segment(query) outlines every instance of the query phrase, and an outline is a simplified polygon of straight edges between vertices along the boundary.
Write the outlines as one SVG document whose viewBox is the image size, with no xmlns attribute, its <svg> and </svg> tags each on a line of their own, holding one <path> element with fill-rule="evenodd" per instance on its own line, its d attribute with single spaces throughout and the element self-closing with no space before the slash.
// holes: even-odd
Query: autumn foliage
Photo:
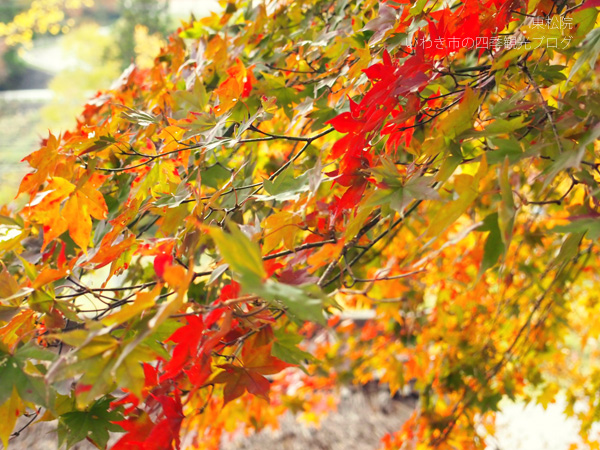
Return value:
<svg viewBox="0 0 600 450">
<path fill-rule="evenodd" d="M 502 398 L 549 404 L 560 393 L 566 400 L 566 414 L 579 419 L 583 441 L 594 446 L 590 427 L 600 416 L 599 314 L 600 160 L 600 98 L 595 64 L 600 48 L 597 1 L 497 0 L 450 2 L 281 0 L 269 2 L 228 2 L 222 14 L 183 24 L 147 71 L 131 66 L 112 87 L 87 102 L 73 131 L 51 135 L 26 159 L 32 169 L 18 189 L 27 202 L 20 211 L 5 207 L 0 218 L 0 437 L 6 446 L 18 416 L 26 414 L 42 420 L 58 419 L 59 440 L 68 446 L 85 439 L 104 449 L 111 432 L 122 433 L 112 449 L 217 448 L 226 433 L 276 427 L 278 416 L 288 409 L 313 422 L 331 406 L 338 385 L 378 382 L 394 395 L 412 386 L 420 396 L 416 411 L 400 430 L 380 442 L 387 449 L 478 449 L 494 430 L 494 415 Z M 351 310 L 373 310 L 374 318 L 359 326 L 348 317 Z"/>
</svg>

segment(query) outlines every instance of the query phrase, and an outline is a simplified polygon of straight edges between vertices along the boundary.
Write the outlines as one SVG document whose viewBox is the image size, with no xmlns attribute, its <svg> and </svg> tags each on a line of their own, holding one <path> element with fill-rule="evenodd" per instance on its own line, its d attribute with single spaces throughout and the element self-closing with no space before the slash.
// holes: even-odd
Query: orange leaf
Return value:
<svg viewBox="0 0 600 450">
<path fill-rule="evenodd" d="M 163 277 L 166 282 L 173 288 L 179 289 L 181 287 L 187 287 L 187 275 L 186 271 L 182 266 L 178 265 L 165 265 Z"/>
<path fill-rule="evenodd" d="M 248 339 L 243 348 L 242 355 L 243 364 L 246 369 L 251 370 L 263 375 L 269 375 L 277 373 L 289 367 L 293 367 L 293 365 L 287 363 L 271 355 L 272 346 L 275 339 L 271 327 L 263 327 L 260 332 L 255 334 Z"/>
<path fill-rule="evenodd" d="M 221 115 L 234 107 L 236 103 L 250 94 L 253 82 L 256 82 L 252 72 L 253 65 L 247 69 L 239 59 L 237 59 L 237 64 L 227 70 L 228 78 L 223 82 L 219 86 L 215 91 L 219 98 L 219 105 L 216 109 L 216 116 Z"/>
<path fill-rule="evenodd" d="M 214 383 L 224 383 L 224 405 L 244 394 L 246 391 L 252 394 L 262 398 L 268 401 L 269 399 L 268 395 L 270 388 L 270 383 L 266 378 L 256 371 L 250 370 L 231 364 L 225 364 L 217 366 L 225 370 L 212 379 Z"/>
<path fill-rule="evenodd" d="M 32 288 L 37 289 L 51 282 L 64 278 L 68 271 L 69 267 L 65 264 L 62 268 L 54 269 L 47 267 L 37 276 L 33 283 Z"/>
<path fill-rule="evenodd" d="M 33 310 L 24 310 L 17 315 L 6 325 L 0 328 L 0 341 L 4 347 L 6 345 L 11 353 L 24 335 L 30 334 L 35 328 L 35 314 Z"/>
<path fill-rule="evenodd" d="M 68 224 L 69 234 L 75 243 L 86 252 L 89 243 L 92 227 L 92 223 L 86 203 L 79 201 L 79 195 L 75 195 L 70 198 L 62 212 L 62 213 Z"/>
</svg>

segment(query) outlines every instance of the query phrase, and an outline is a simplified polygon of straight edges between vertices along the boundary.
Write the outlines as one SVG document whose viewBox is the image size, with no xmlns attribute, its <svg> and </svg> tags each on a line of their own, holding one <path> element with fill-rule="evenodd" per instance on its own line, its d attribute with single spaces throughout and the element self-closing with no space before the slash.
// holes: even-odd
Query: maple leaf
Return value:
<svg viewBox="0 0 600 450">
<path fill-rule="evenodd" d="M 53 176 L 57 165 L 60 163 L 60 157 L 58 153 L 60 138 L 49 132 L 49 136 L 46 140 L 44 146 L 26 157 L 22 160 L 28 162 L 30 166 L 36 169 L 33 173 L 27 174 L 23 179 L 19 187 L 18 195 L 24 192 L 30 193 L 33 197 L 38 190 L 39 186 L 46 182 L 48 178 Z"/>
<path fill-rule="evenodd" d="M 187 324 L 176 331 L 170 336 L 168 340 L 177 344 L 174 349 L 171 358 L 164 367 L 161 377 L 161 381 L 177 376 L 186 365 L 197 356 L 199 349 L 199 345 L 205 331 L 205 327 L 202 318 L 198 316 L 190 316 L 186 318 Z"/>
<path fill-rule="evenodd" d="M 248 97 L 253 85 L 256 81 L 252 72 L 253 66 L 246 68 L 240 59 L 236 59 L 236 64 L 227 70 L 228 78 L 219 85 L 215 92 L 219 98 L 219 105 L 216 109 L 217 115 L 221 115 L 228 111 L 244 98 Z"/>
<path fill-rule="evenodd" d="M 158 278 L 162 280 L 165 270 L 166 266 L 170 266 L 173 262 L 173 256 L 170 254 L 163 253 L 158 255 L 154 258 L 153 264 L 154 270 Z"/>
<path fill-rule="evenodd" d="M 118 411 L 108 409 L 112 399 L 107 397 L 97 401 L 85 411 L 76 411 L 68 412 L 60 416 L 58 423 L 58 434 L 59 446 L 65 444 L 68 449 L 78 442 L 86 439 L 99 448 L 106 448 L 110 436 L 108 432 L 117 432 L 122 431 L 121 427 L 114 423 L 123 418 Z"/>
<path fill-rule="evenodd" d="M 268 345 L 260 347 L 254 347 L 251 345 L 244 346 L 243 359 L 244 367 L 248 369 L 263 375 L 270 375 L 278 373 L 286 368 L 293 367 L 293 365 L 283 361 L 276 357 L 271 355 L 271 349 L 273 344 L 274 338 Z"/>
<path fill-rule="evenodd" d="M 124 420 L 113 422 L 127 432 L 123 437 L 122 437 L 112 446 L 111 450 L 129 450 L 144 449 L 144 443 L 154 428 L 155 424 L 150 418 L 147 413 L 143 412 L 137 417 L 135 416 L 131 416 Z"/>
<path fill-rule="evenodd" d="M 268 401 L 269 399 L 270 382 L 261 374 L 257 371 L 238 366 L 231 364 L 224 364 L 216 366 L 224 370 L 211 379 L 213 383 L 224 383 L 224 405 L 232 401 L 241 396 L 246 392 L 253 394 Z"/>
<path fill-rule="evenodd" d="M 285 248 L 292 250 L 294 247 L 294 240 L 300 230 L 298 225 L 303 221 L 298 215 L 285 211 L 281 211 L 281 212 L 271 215 L 263 221 L 263 227 L 265 230 L 265 236 L 264 243 L 262 247 L 263 252 L 268 253 L 277 247 L 283 239 Z"/>
<path fill-rule="evenodd" d="M 108 209 L 102 194 L 97 190 L 93 183 L 89 183 L 76 190 L 66 203 L 61 213 L 68 223 L 69 234 L 73 240 L 82 250 L 87 251 L 92 231 L 92 218 L 99 220 L 107 219 Z"/>
<path fill-rule="evenodd" d="M 8 448 L 9 444 L 9 440 L 14 429 L 21 412 L 27 408 L 19 396 L 16 387 L 13 387 L 11 395 L 4 403 L 0 404 L 0 413 L 4 419 L 0 423 L 0 440 L 5 448 Z"/>
<path fill-rule="evenodd" d="M 224 383 L 224 404 L 228 403 L 247 392 L 267 400 L 270 387 L 270 382 L 262 375 L 271 375 L 293 366 L 271 355 L 271 351 L 275 337 L 270 327 L 263 327 L 260 331 L 249 338 L 242 350 L 242 366 L 231 364 L 217 365 L 224 371 L 218 373 L 213 377 L 212 382 L 217 383 Z"/>
<path fill-rule="evenodd" d="M 108 210 L 102 194 L 95 189 L 100 180 L 91 180 L 82 187 L 78 188 L 67 180 L 60 177 L 53 177 L 44 190 L 38 193 L 28 205 L 28 209 L 31 219 L 43 225 L 44 241 L 43 248 L 51 241 L 67 230 L 75 243 L 86 252 L 88 246 L 92 229 L 92 217 L 101 220 L 106 218 Z"/>
</svg>

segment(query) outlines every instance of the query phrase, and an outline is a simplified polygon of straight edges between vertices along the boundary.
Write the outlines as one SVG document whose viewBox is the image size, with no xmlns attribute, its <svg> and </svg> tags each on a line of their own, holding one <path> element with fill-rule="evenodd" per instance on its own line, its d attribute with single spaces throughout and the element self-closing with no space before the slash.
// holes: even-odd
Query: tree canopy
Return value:
<svg viewBox="0 0 600 450">
<path fill-rule="evenodd" d="M 24 8 L 23 2 L 9 0 L 0 6 L 0 37 L 7 46 L 30 45 L 35 34 L 49 34 L 54 35 L 67 31 L 74 23 L 73 19 L 68 19 L 66 11 L 76 11 L 84 7 L 89 7 L 93 5 L 93 0 L 36 0 L 30 1 L 28 7 Z"/>
<path fill-rule="evenodd" d="M 389 387 L 391 395 L 411 386 L 420 394 L 416 411 L 401 429 L 381 440 L 383 449 L 479 449 L 494 428 L 494 416 L 503 398 L 550 403 L 560 391 L 566 396 L 566 414 L 579 419 L 583 442 L 594 445 L 590 430 L 600 413 L 598 266 L 600 98 L 595 64 L 600 48 L 597 1 L 499 0 L 474 1 L 279 0 L 266 2 L 228 1 L 222 14 L 183 23 L 148 70 L 130 66 L 108 91 L 99 93 L 85 105 L 74 130 L 48 136 L 26 160 L 33 170 L 23 178 L 18 192 L 28 200 L 24 208 L 3 207 L 0 218 L 0 437 L 6 447 L 18 416 L 27 413 L 45 420 L 58 419 L 59 442 L 68 446 L 85 439 L 104 449 L 112 432 L 124 432 L 112 449 L 217 448 L 225 432 L 276 426 L 278 417 L 288 409 L 314 421 L 332 405 L 331 395 L 339 384 L 377 382 Z M 349 318 L 348 310 L 368 310 L 373 317 L 360 326 Z"/>
</svg>

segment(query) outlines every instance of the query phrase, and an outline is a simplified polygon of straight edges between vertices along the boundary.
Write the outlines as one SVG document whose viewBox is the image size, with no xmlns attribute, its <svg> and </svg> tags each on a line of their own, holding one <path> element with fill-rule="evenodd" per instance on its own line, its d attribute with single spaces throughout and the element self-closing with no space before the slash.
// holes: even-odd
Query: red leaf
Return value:
<svg viewBox="0 0 600 450">
<path fill-rule="evenodd" d="M 338 202 L 336 210 L 336 216 L 345 210 L 348 210 L 353 208 L 357 205 L 361 198 L 367 185 L 367 180 L 363 180 L 349 187 Z"/>
<path fill-rule="evenodd" d="M 229 284 L 224 286 L 219 296 L 213 304 L 213 306 L 226 300 L 232 299 L 236 298 L 240 296 L 240 286 L 238 282 L 233 281 Z M 216 308 L 209 313 L 206 318 L 206 328 L 210 328 L 213 324 L 219 320 L 225 310 L 224 308 Z"/>
<path fill-rule="evenodd" d="M 383 64 L 378 63 L 371 66 L 365 69 L 362 70 L 371 81 L 384 79 L 383 78 L 385 77 L 386 69 L 383 65 Z"/>
<path fill-rule="evenodd" d="M 110 450 L 138 450 L 145 449 L 144 442 L 152 431 L 154 424 L 146 413 L 142 413 L 141 417 L 133 417 L 129 419 L 115 423 L 123 428 L 127 432 Z"/>
<path fill-rule="evenodd" d="M 202 318 L 198 316 L 188 316 L 187 319 L 188 324 L 178 329 L 169 337 L 168 341 L 178 343 L 175 347 L 171 358 L 164 367 L 164 373 L 160 376 L 160 381 L 171 379 L 179 375 L 185 366 L 187 364 L 197 356 L 200 341 L 203 335 L 205 328 Z"/>
<path fill-rule="evenodd" d="M 344 133 L 348 133 L 358 131 L 362 122 L 357 120 L 353 118 L 351 112 L 345 112 L 326 122 L 326 124 L 329 124 L 339 132 Z"/>
<path fill-rule="evenodd" d="M 172 265 L 173 261 L 173 255 L 165 253 L 161 253 L 155 257 L 153 265 L 155 272 L 159 279 L 163 279 L 164 272 L 166 267 Z"/>
<path fill-rule="evenodd" d="M 212 373 L 211 366 L 211 357 L 206 354 L 202 354 L 195 364 L 192 365 L 190 369 L 184 370 L 185 373 L 192 385 L 200 387 L 204 385 Z"/>
<path fill-rule="evenodd" d="M 578 9 L 583 10 L 588 8 L 597 7 L 599 7 L 600 5 L 600 0 L 588 0 Z"/>
<path fill-rule="evenodd" d="M 63 241 L 61 247 L 61 249 L 59 255 L 57 259 L 57 265 L 59 268 L 63 268 L 67 261 L 65 251 L 66 245 Z"/>
<path fill-rule="evenodd" d="M 157 400 L 162 406 L 162 414 L 165 418 L 155 425 L 145 441 L 144 450 L 159 450 L 172 449 L 174 442 L 176 450 L 180 448 L 180 432 L 181 424 L 184 418 L 181 402 L 179 396 L 176 392 L 174 397 L 170 397 L 165 395 L 158 397 Z"/>
</svg>

